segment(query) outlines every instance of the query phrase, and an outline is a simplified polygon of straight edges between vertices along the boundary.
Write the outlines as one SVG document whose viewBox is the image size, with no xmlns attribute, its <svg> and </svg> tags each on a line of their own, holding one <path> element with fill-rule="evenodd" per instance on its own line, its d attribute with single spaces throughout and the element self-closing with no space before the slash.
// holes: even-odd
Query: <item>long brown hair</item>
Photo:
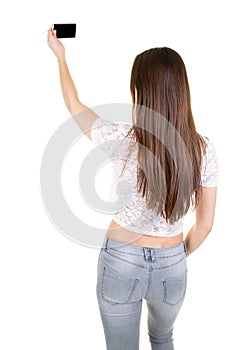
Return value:
<svg viewBox="0 0 233 350">
<path fill-rule="evenodd" d="M 137 55 L 134 61 L 131 74 L 130 88 L 133 102 L 132 126 L 126 136 L 133 135 L 138 146 L 137 190 L 146 200 L 147 208 L 154 209 L 170 223 L 174 222 L 185 215 L 189 209 L 191 204 L 195 209 L 199 199 L 201 189 L 200 185 L 202 152 L 205 152 L 206 143 L 204 139 L 196 130 L 191 108 L 191 101 L 189 85 L 185 65 L 180 55 L 171 48 L 161 47 L 147 50 Z"/>
</svg>

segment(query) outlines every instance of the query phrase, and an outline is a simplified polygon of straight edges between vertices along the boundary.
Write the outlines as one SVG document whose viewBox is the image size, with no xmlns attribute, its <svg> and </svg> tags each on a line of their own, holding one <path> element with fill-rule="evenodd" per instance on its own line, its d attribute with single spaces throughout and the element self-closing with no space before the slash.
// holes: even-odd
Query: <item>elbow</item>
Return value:
<svg viewBox="0 0 233 350">
<path fill-rule="evenodd" d="M 68 100 L 66 99 L 64 99 L 65 104 L 69 112 L 70 112 L 70 105 Z"/>
<path fill-rule="evenodd" d="M 211 233 L 213 225 L 213 224 L 200 225 L 196 224 L 197 232 L 200 232 L 203 236 L 207 236 Z"/>
<path fill-rule="evenodd" d="M 68 99 L 64 101 L 66 102 L 65 103 L 67 108 L 71 115 L 74 115 L 80 112 L 81 112 L 87 108 L 86 106 L 82 104 L 79 100 L 75 99 Z"/>
<path fill-rule="evenodd" d="M 212 230 L 212 226 L 209 226 L 205 228 L 205 232 L 206 236 L 210 234 Z"/>
</svg>

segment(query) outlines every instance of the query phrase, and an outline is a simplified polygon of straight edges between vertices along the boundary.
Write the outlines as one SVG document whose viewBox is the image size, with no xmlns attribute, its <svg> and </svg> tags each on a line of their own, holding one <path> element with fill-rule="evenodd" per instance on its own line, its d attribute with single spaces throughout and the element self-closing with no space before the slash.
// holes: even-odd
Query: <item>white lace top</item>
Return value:
<svg viewBox="0 0 233 350">
<path fill-rule="evenodd" d="M 114 213 L 112 219 L 124 228 L 135 232 L 141 234 L 156 236 L 173 236 L 177 235 L 183 231 L 183 221 L 184 217 L 179 219 L 173 224 L 169 224 L 162 216 L 158 215 L 151 209 L 146 208 L 146 201 L 137 190 L 137 149 L 135 140 L 133 150 L 130 155 L 126 157 L 126 152 L 128 151 L 129 141 L 122 141 L 126 135 L 127 131 L 133 126 L 122 122 L 112 122 L 102 118 L 97 118 L 91 128 L 91 138 L 93 142 L 106 152 L 109 158 L 113 160 L 112 164 L 114 171 L 113 182 L 118 198 L 118 206 Z M 213 143 L 205 137 L 207 143 L 206 154 L 202 157 L 201 176 L 201 185 L 207 187 L 212 187 L 217 186 L 218 180 L 218 165 L 216 152 Z M 127 159 L 124 171 L 122 172 L 125 159 Z"/>
</svg>

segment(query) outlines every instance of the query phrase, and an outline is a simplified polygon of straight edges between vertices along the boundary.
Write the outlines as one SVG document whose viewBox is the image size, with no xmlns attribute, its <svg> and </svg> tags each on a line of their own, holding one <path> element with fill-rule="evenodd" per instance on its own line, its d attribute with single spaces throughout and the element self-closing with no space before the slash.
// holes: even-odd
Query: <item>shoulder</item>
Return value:
<svg viewBox="0 0 233 350">
<path fill-rule="evenodd" d="M 130 123 L 119 121 L 110 121 L 105 119 L 101 117 L 98 117 L 92 125 L 91 130 L 91 134 L 93 137 L 98 135 L 105 139 L 115 139 L 122 136 L 126 135 L 132 125 Z"/>
<path fill-rule="evenodd" d="M 91 140 L 92 140 L 94 144 L 99 145 L 106 151 L 111 151 L 111 152 L 118 147 L 119 147 L 122 142 L 126 137 L 132 126 L 132 124 L 126 122 L 116 121 L 110 121 L 105 119 L 101 117 L 98 117 L 92 125 L 91 130 Z"/>
<path fill-rule="evenodd" d="M 201 182 L 203 186 L 210 187 L 216 186 L 218 182 L 218 176 L 219 178 L 218 169 L 218 162 L 216 149 L 213 140 L 206 136 L 202 136 L 205 141 L 205 150 L 202 155 L 201 174 L 202 180 Z"/>
<path fill-rule="evenodd" d="M 206 136 L 202 136 L 203 140 L 204 138 L 205 144 L 203 150 L 203 158 L 208 158 L 212 156 L 217 156 L 216 153 L 216 148 L 213 140 Z"/>
</svg>

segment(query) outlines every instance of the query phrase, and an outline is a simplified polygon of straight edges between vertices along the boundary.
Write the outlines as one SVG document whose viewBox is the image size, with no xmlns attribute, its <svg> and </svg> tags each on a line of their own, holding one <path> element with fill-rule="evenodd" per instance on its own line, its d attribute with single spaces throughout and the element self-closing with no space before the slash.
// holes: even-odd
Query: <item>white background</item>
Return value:
<svg viewBox="0 0 233 350">
<path fill-rule="evenodd" d="M 96 268 L 99 251 L 74 243 L 59 232 L 45 212 L 40 193 L 40 165 L 44 150 L 51 136 L 60 125 L 70 117 L 63 101 L 59 83 L 57 60 L 47 44 L 47 31 L 52 23 L 77 23 L 77 35 L 75 39 L 63 39 L 68 64 L 82 102 L 90 107 L 108 103 L 130 103 L 129 78 L 134 57 L 143 50 L 158 46 L 168 46 L 179 52 L 185 62 L 189 78 L 193 112 L 198 131 L 208 136 L 215 144 L 219 159 L 220 177 L 215 222 L 212 232 L 203 245 L 188 258 L 189 278 L 186 298 L 176 322 L 174 333 L 176 350 L 229 349 L 232 342 L 231 328 L 232 300 L 232 208 L 232 127 L 232 15 L 229 1 L 108 1 L 60 1 L 38 2 L 21 0 L 5 3 L 1 11 L 1 70 L 0 74 L 1 90 L 1 196 L 0 295 L 1 349 L 48 350 L 105 348 L 105 341 L 95 292 L 96 280 Z M 140 349 L 150 350 L 147 332 L 146 307 L 144 302 L 141 321 Z M 83 145 L 77 146 L 77 164 L 83 155 Z M 110 219 L 104 220 L 100 218 L 98 227 L 106 227 Z M 77 190 L 73 195 L 73 208 L 79 201 Z M 188 231 L 192 219 L 187 218 L 184 233 Z M 89 139 L 82 141 L 86 146 L 92 148 Z"/>
</svg>

